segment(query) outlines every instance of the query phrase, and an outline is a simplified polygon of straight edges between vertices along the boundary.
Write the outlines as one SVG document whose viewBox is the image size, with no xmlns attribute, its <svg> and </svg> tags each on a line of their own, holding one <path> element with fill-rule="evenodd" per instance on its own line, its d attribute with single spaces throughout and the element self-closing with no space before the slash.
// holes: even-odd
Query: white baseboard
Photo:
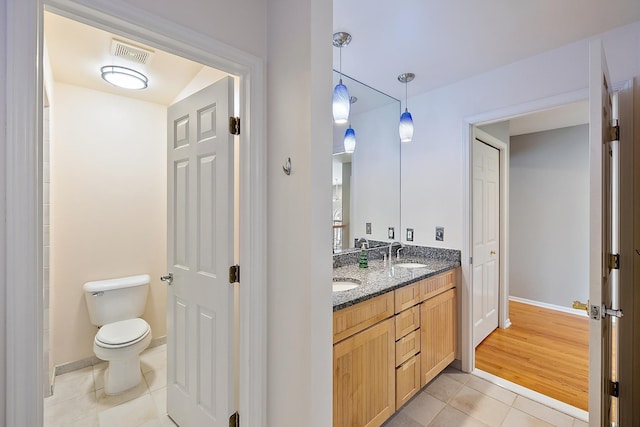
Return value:
<svg viewBox="0 0 640 427">
<path fill-rule="evenodd" d="M 589 416 L 588 412 L 537 392 L 501 378 L 476 368 L 471 373 L 490 382 L 531 400 L 578 419 L 588 423 Z"/>
<path fill-rule="evenodd" d="M 588 316 L 585 310 L 575 309 L 568 307 L 551 304 L 512 296 L 508 296 L 510 301 L 518 302 L 531 305 L 549 309 L 566 313 L 580 316 L 584 317 L 588 317 Z"/>
</svg>

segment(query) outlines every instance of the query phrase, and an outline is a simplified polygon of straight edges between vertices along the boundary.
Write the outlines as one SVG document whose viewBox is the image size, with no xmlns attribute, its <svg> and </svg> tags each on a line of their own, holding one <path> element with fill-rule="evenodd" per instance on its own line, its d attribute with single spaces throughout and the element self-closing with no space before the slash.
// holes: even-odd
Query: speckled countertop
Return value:
<svg viewBox="0 0 640 427">
<path fill-rule="evenodd" d="M 363 301 L 432 276 L 436 275 L 460 266 L 459 260 L 412 257 L 393 262 L 391 267 L 378 259 L 368 261 L 369 268 L 359 268 L 357 263 L 333 268 L 333 281 L 360 281 L 360 285 L 354 289 L 338 292 L 333 292 L 333 312 Z M 397 263 L 415 262 L 425 264 L 426 267 L 410 269 L 392 266 Z"/>
</svg>

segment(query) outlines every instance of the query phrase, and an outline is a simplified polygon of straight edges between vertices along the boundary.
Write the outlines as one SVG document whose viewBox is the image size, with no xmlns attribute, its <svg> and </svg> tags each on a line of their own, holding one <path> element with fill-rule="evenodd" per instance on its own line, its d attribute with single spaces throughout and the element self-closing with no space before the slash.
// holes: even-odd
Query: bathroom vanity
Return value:
<svg viewBox="0 0 640 427">
<path fill-rule="evenodd" d="M 448 260 L 421 259 L 417 261 L 391 264 L 381 260 L 372 260 L 367 269 L 358 268 L 356 263 L 334 268 L 334 282 L 352 281 L 358 287 L 333 294 L 333 427 L 352 426 L 379 426 L 393 414 L 433 378 L 455 359 L 457 339 L 457 310 L 456 287 L 460 261 Z"/>
</svg>

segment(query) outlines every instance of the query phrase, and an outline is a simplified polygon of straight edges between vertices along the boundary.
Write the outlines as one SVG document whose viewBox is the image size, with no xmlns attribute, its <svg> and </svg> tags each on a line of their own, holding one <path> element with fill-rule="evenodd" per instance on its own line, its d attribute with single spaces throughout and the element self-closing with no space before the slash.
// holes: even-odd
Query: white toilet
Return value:
<svg viewBox="0 0 640 427">
<path fill-rule="evenodd" d="M 105 280 L 88 282 L 83 285 L 91 323 L 100 327 L 95 337 L 93 348 L 95 354 L 98 358 L 110 362 L 105 374 L 104 389 L 106 394 L 113 395 L 129 389 L 139 384 L 141 378 L 139 354 L 149 346 L 152 337 L 150 327 L 147 322 L 139 317 L 144 312 L 150 280 L 150 275 L 141 275 Z"/>
</svg>

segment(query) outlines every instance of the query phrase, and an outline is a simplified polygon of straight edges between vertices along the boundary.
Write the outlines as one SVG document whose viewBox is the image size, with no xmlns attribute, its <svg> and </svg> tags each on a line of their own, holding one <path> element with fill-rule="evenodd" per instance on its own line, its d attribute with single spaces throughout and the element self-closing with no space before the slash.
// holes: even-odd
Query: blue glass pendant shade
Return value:
<svg viewBox="0 0 640 427">
<path fill-rule="evenodd" d="M 401 115 L 400 119 L 399 128 L 399 133 L 401 142 L 411 142 L 413 135 L 414 130 L 412 117 L 410 113 L 405 108 L 405 112 Z"/>
<path fill-rule="evenodd" d="M 348 119 L 350 111 L 350 98 L 347 87 L 343 84 L 341 79 L 339 84 L 335 86 L 333 94 L 333 102 L 332 106 L 334 122 L 337 124 L 346 123 Z"/>
<path fill-rule="evenodd" d="M 356 139 L 354 130 L 350 127 L 346 130 L 344 140 L 344 148 L 346 153 L 353 153 L 355 149 L 356 143 Z"/>
</svg>

